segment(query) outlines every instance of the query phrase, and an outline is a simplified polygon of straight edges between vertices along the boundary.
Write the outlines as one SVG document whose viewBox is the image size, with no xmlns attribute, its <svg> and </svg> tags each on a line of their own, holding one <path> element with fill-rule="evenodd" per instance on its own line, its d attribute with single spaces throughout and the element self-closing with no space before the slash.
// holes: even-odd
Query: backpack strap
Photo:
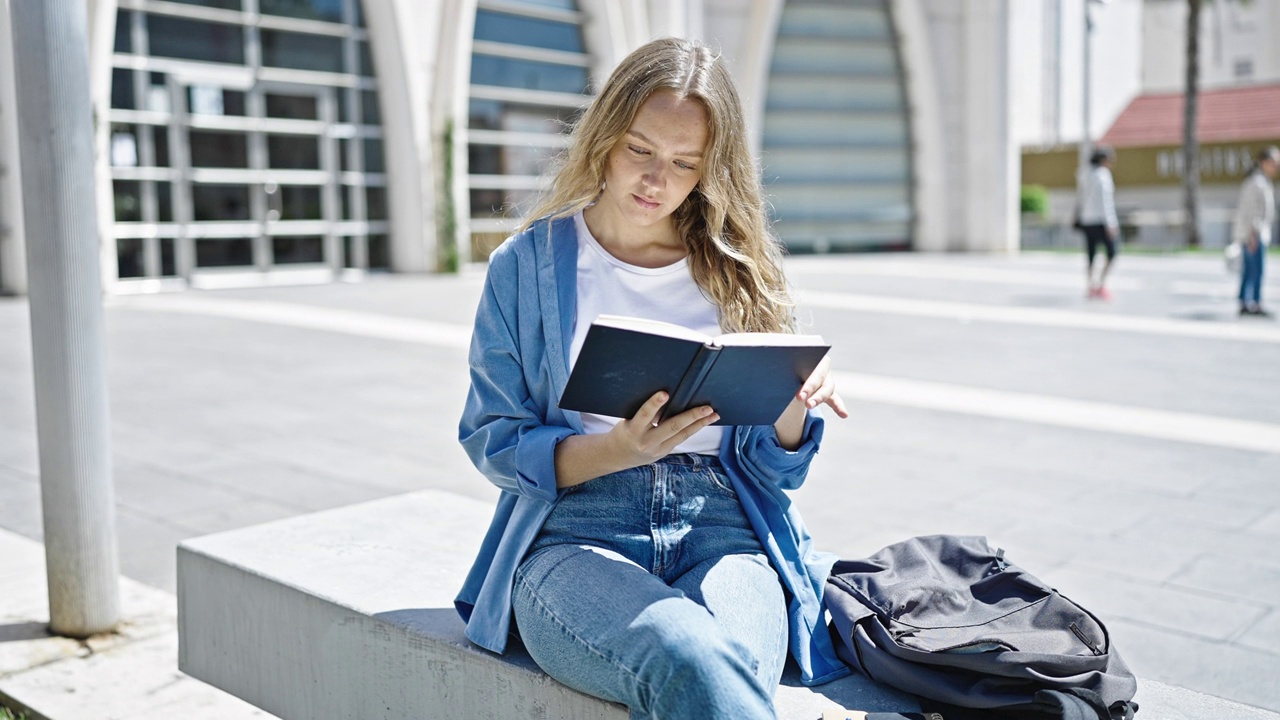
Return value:
<svg viewBox="0 0 1280 720">
<path fill-rule="evenodd" d="M 1086 688 L 1072 687 L 1059 690 L 1043 690 L 1036 693 L 1035 700 L 1051 707 L 1050 713 L 1053 717 L 1065 720 L 1133 720 L 1139 704 L 1129 701 L 1117 701 L 1108 706 L 1098 692 Z"/>
</svg>

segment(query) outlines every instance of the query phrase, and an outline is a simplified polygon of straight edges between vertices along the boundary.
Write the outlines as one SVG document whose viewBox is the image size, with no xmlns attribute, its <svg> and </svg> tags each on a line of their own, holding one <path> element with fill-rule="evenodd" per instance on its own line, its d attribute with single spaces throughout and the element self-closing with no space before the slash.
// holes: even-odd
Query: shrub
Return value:
<svg viewBox="0 0 1280 720">
<path fill-rule="evenodd" d="M 1042 218 L 1047 216 L 1049 206 L 1047 189 L 1040 185 L 1025 185 L 1021 187 L 1020 200 L 1020 212 L 1025 215 L 1031 215 Z"/>
</svg>

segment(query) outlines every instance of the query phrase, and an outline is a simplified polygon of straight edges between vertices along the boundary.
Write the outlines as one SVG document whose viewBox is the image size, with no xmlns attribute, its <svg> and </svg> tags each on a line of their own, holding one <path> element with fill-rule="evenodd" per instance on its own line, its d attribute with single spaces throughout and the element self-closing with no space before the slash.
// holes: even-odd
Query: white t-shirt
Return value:
<svg viewBox="0 0 1280 720">
<path fill-rule="evenodd" d="M 626 263 L 612 256 L 590 233 L 580 211 L 574 218 L 578 242 L 577 265 L 577 292 L 574 334 L 570 349 L 570 367 L 576 363 L 590 325 L 601 314 L 625 315 L 673 323 L 712 335 L 720 334 L 717 308 L 701 291 L 689 273 L 686 258 L 660 268 L 645 268 Z M 678 453 L 718 454 L 725 427 L 707 427 L 674 449 Z M 582 412 L 584 431 L 589 434 L 607 432 L 621 419 Z"/>
</svg>

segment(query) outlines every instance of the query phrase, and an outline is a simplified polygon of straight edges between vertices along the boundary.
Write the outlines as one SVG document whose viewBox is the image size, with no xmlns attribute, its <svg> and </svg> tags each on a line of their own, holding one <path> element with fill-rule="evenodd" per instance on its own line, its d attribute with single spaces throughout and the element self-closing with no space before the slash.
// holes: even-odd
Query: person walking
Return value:
<svg viewBox="0 0 1280 720">
<path fill-rule="evenodd" d="M 776 717 L 772 701 L 789 648 L 807 685 L 848 675 L 822 619 L 821 593 L 835 556 L 815 550 L 797 510 L 783 491 L 800 487 L 822 438 L 823 420 L 812 411 L 822 404 L 848 417 L 824 359 L 773 425 L 717 427 L 715 408 L 702 406 L 656 422 L 667 395 L 656 392 L 632 418 L 612 418 L 565 410 L 557 405 L 591 324 L 599 314 L 622 314 L 672 322 L 707 333 L 754 331 L 795 332 L 793 305 L 782 270 L 780 242 L 771 234 L 738 94 L 720 56 L 698 42 L 668 38 L 646 43 L 623 60 L 576 123 L 546 195 L 520 230 L 492 254 L 470 348 L 471 383 L 459 429 L 460 442 L 477 468 L 501 491 L 491 526 L 456 602 L 470 640 L 489 650 L 503 653 L 513 632 L 543 670 L 571 688 L 630 707 L 631 718 L 767 719 Z"/>
<path fill-rule="evenodd" d="M 1242 262 L 1239 295 L 1239 315 L 1268 317 L 1272 314 L 1260 304 L 1266 254 L 1276 217 L 1274 190 L 1271 180 L 1275 178 L 1280 167 L 1280 148 L 1272 146 L 1258 152 L 1254 167 L 1242 184 L 1233 225 L 1232 242 L 1240 245 Z"/>
<path fill-rule="evenodd" d="M 1115 153 L 1110 147 L 1100 146 L 1091 153 L 1090 168 L 1083 178 L 1080 189 L 1078 222 L 1085 239 L 1087 262 L 1086 267 L 1087 297 L 1108 300 L 1112 297 L 1106 287 L 1106 281 L 1115 259 L 1120 230 L 1114 203 L 1114 182 L 1111 170 L 1115 161 Z M 1106 258 L 1095 283 L 1093 268 L 1099 246 L 1105 248 Z"/>
</svg>

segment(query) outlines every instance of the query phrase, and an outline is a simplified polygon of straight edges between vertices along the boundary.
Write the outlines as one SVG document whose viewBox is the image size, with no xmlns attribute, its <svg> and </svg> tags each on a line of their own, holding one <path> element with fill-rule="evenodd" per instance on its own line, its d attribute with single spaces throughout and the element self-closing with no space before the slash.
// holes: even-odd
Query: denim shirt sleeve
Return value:
<svg viewBox="0 0 1280 720">
<path fill-rule="evenodd" d="M 824 420 L 811 410 L 806 416 L 801 436 L 803 442 L 793 451 L 788 451 L 781 444 L 772 425 L 736 427 L 734 441 L 737 449 L 738 461 L 746 472 L 758 480 L 771 483 L 783 490 L 793 490 L 799 488 L 806 478 L 810 462 L 819 449 L 824 429 Z"/>
<path fill-rule="evenodd" d="M 504 491 L 548 502 L 556 499 L 555 446 L 575 430 L 545 422 L 549 391 L 530 388 L 530 367 L 534 375 L 546 361 L 545 347 L 534 333 L 522 333 L 521 322 L 531 320 L 520 312 L 521 286 L 533 281 L 521 276 L 517 253 L 510 243 L 493 254 L 476 317 L 469 354 L 471 383 L 459 429 L 459 439 L 474 464 L 491 482 Z"/>
</svg>

